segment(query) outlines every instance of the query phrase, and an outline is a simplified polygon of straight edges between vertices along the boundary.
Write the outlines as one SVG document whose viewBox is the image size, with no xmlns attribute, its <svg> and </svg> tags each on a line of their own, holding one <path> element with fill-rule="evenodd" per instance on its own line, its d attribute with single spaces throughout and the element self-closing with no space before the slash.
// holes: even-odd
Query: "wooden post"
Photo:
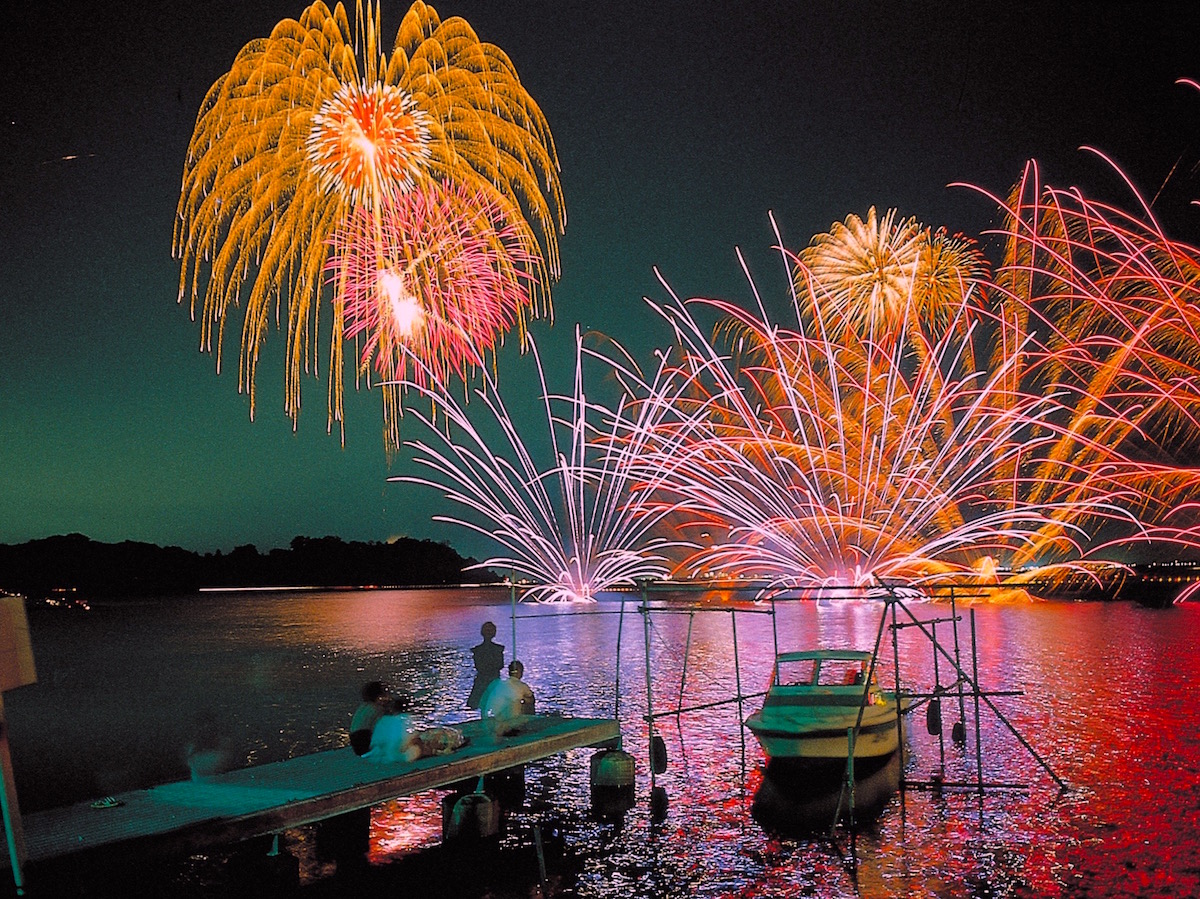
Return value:
<svg viewBox="0 0 1200 899">
<path fill-rule="evenodd" d="M 23 597 L 3 595 L 0 599 L 0 782 L 0 811 L 2 815 L 7 847 L 17 894 L 24 895 L 23 865 L 27 857 L 23 829 L 11 761 L 7 728 L 3 710 L 3 691 L 37 682 Z"/>
<path fill-rule="evenodd" d="M 4 718 L 2 694 L 0 694 L 0 783 L 0 810 L 2 814 L 8 853 L 12 867 L 15 886 L 18 895 L 24 895 L 23 865 L 26 859 L 26 850 L 24 836 L 12 767 L 7 732 L 7 725 Z"/>
</svg>

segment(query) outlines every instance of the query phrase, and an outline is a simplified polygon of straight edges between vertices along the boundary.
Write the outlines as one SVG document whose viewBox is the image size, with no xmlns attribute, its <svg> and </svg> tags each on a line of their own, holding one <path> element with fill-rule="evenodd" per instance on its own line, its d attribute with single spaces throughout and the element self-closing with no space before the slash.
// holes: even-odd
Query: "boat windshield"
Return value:
<svg viewBox="0 0 1200 899">
<path fill-rule="evenodd" d="M 866 676 L 866 664 L 858 660 L 848 659 L 827 659 L 822 661 L 818 676 L 818 684 L 822 686 L 857 685 L 863 684 Z"/>
<path fill-rule="evenodd" d="M 780 661 L 777 667 L 776 684 L 780 686 L 802 686 L 811 685 L 816 682 L 817 661 L 812 659 L 796 660 Z"/>
<path fill-rule="evenodd" d="M 779 686 L 831 686 L 862 685 L 866 676 L 866 663 L 857 659 L 844 659 L 834 658 L 810 659 L 782 660 L 778 662 L 775 683 Z"/>
</svg>

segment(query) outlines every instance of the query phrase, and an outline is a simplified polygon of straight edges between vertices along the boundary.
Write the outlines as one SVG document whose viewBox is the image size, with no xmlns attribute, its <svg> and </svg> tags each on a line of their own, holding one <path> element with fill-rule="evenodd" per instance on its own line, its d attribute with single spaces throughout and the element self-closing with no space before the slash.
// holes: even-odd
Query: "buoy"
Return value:
<svg viewBox="0 0 1200 899">
<path fill-rule="evenodd" d="M 656 734 L 652 736 L 650 746 L 652 767 L 655 774 L 661 774 L 665 772 L 667 768 L 667 752 L 664 739 L 660 735 Z"/>
<path fill-rule="evenodd" d="M 498 837 L 500 826 L 500 804 L 483 792 L 473 792 L 455 799 L 451 796 L 443 800 L 443 838 L 445 842 L 460 840 L 485 840 Z M 448 807 L 449 815 L 445 814 Z"/>
<path fill-rule="evenodd" d="M 590 762 L 590 775 L 592 806 L 594 813 L 603 819 L 619 816 L 633 807 L 635 800 L 635 763 L 632 754 L 616 749 L 606 749 L 594 753 Z"/>
<path fill-rule="evenodd" d="M 934 698 L 929 701 L 926 718 L 927 732 L 931 735 L 940 735 L 942 732 L 942 724 L 940 699 Z"/>
<path fill-rule="evenodd" d="M 651 818 L 654 823 L 661 823 L 666 819 L 669 802 L 668 795 L 665 788 L 656 785 L 651 792 Z"/>
<path fill-rule="evenodd" d="M 966 739 L 964 722 L 958 721 L 952 726 L 952 739 L 955 744 L 960 745 L 965 745 Z"/>
</svg>

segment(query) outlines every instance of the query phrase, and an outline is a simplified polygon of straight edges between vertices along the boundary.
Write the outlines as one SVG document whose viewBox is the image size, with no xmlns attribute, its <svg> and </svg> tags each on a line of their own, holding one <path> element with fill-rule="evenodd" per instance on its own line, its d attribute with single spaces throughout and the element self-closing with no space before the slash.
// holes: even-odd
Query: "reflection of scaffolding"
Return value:
<svg viewBox="0 0 1200 899">
<path fill-rule="evenodd" d="M 651 777 L 652 810 L 661 813 L 666 807 L 666 794 L 657 784 L 657 775 L 665 771 L 665 745 L 655 726 L 660 719 L 735 704 L 738 708 L 744 777 L 746 754 L 744 728 L 746 701 L 764 697 L 766 692 L 744 693 L 736 622 L 739 614 L 770 614 L 775 657 L 780 654 L 776 618 L 778 604 L 800 600 L 866 599 L 881 602 L 882 608 L 864 688 L 864 697 L 878 670 L 885 631 L 891 633 L 894 684 L 897 698 L 896 723 L 902 760 L 906 744 L 903 716 L 925 707 L 927 733 L 938 738 L 939 770 L 930 777 L 906 777 L 902 765 L 899 786 L 902 816 L 905 812 L 906 790 L 973 791 L 979 795 L 981 817 L 983 795 L 990 790 L 1028 790 L 1026 785 L 987 780 L 983 766 L 982 713 L 985 706 L 1062 791 L 1067 786 L 994 702 L 997 697 L 1023 695 L 1021 690 L 984 690 L 979 683 L 977 633 L 974 608 L 969 611 L 970 643 L 969 672 L 963 657 L 959 601 L 983 597 L 985 588 L 946 587 L 922 592 L 889 584 L 875 588 L 831 587 L 792 590 L 758 600 L 751 608 L 728 605 L 717 606 L 668 600 L 651 601 L 651 593 L 680 593 L 680 585 L 642 583 L 639 609 L 643 619 L 646 684 L 646 715 Z M 730 615 L 736 693 L 732 697 L 689 706 L 684 705 L 693 621 L 698 612 Z M 688 614 L 689 620 L 676 708 L 656 711 L 653 695 L 651 644 L 651 616 Z M 904 689 L 900 664 L 899 633 L 915 628 L 927 639 L 933 655 L 933 687 L 925 691 Z M 942 700 L 950 700 L 957 708 L 957 719 L 950 730 L 953 744 L 965 748 L 967 741 L 966 724 L 969 710 L 973 717 L 975 768 L 973 779 L 946 779 L 945 731 L 942 725 Z M 845 811 L 852 831 L 854 824 L 854 767 L 851 749 L 832 826 L 835 830 Z M 905 600 L 906 596 L 947 602 L 949 615 L 925 619 L 917 618 Z M 861 707 L 858 722 L 847 736 L 852 748 L 862 722 Z M 939 638 L 938 626 L 951 631 L 949 645 Z M 620 627 L 618 631 L 618 679 L 620 667 Z M 623 599 L 621 613 L 623 622 L 625 606 Z"/>
</svg>

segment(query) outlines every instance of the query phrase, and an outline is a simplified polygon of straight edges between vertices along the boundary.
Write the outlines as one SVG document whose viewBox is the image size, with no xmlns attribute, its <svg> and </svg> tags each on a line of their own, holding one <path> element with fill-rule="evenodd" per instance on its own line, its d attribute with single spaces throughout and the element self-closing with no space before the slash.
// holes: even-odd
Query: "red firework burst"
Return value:
<svg viewBox="0 0 1200 899">
<path fill-rule="evenodd" d="M 451 374 L 465 375 L 515 324 L 522 327 L 527 316 L 535 315 L 530 287 L 542 267 L 542 257 L 522 241 L 519 230 L 505 219 L 499 207 L 481 194 L 456 186 L 431 184 L 390 199 L 377 222 L 366 208 L 358 208 L 336 234 L 328 268 L 339 294 L 345 297 L 343 316 L 346 338 L 359 337 L 362 342 L 361 365 L 373 365 L 387 382 L 404 377 L 406 353 L 420 359 L 424 367 L 414 367 L 414 376 L 421 380 L 426 369 L 434 379 L 445 381 Z"/>
</svg>

